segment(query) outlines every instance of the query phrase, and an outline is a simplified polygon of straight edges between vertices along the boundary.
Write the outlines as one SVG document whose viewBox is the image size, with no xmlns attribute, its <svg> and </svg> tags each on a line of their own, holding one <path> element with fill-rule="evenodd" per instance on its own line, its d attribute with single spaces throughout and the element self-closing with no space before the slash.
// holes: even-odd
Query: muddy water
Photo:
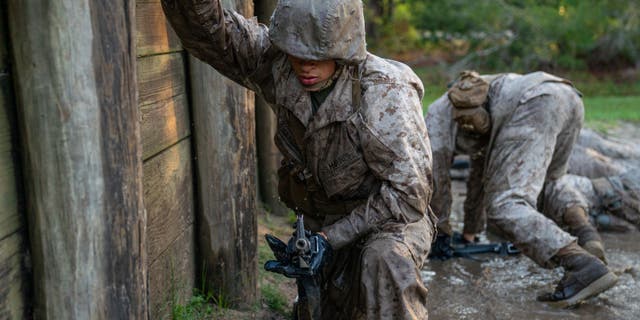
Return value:
<svg viewBox="0 0 640 320">
<path fill-rule="evenodd" d="M 640 232 L 622 234 L 603 234 L 610 267 L 619 275 L 619 280 L 615 287 L 596 297 L 592 298 L 572 309 L 557 309 L 536 301 L 536 295 L 546 291 L 552 291 L 556 283 L 562 276 L 561 269 L 548 270 L 542 268 L 523 255 L 504 257 L 493 255 L 478 256 L 485 261 L 477 261 L 458 258 L 445 261 L 429 260 L 422 271 L 424 281 L 429 291 L 429 301 L 430 319 L 442 320 L 449 319 L 579 319 L 587 320 L 618 319 L 640 319 Z M 459 181 L 454 181 L 454 215 L 452 220 L 455 229 L 461 230 L 461 197 L 464 193 L 464 184 Z M 482 240 L 499 240 L 491 236 L 483 235 Z"/>
</svg>

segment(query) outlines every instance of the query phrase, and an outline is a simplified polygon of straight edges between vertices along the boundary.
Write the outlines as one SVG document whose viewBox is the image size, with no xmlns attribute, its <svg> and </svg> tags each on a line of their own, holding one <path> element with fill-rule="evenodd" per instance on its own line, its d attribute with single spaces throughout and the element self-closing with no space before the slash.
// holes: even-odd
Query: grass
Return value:
<svg viewBox="0 0 640 320">
<path fill-rule="evenodd" d="M 196 292 L 186 304 L 174 304 L 172 310 L 172 319 L 177 320 L 184 320 L 207 319 L 211 317 L 214 313 L 213 305 L 211 302 L 212 296 L 208 295 L 198 292 Z"/>
<path fill-rule="evenodd" d="M 268 308 L 281 314 L 285 316 L 288 316 L 290 312 L 289 307 L 289 302 L 288 300 L 277 287 L 267 283 L 261 286 L 261 294 L 264 301 Z"/>
<path fill-rule="evenodd" d="M 585 126 L 591 127 L 600 130 L 606 130 L 607 127 L 615 126 L 617 122 L 622 121 L 640 123 L 640 81 L 620 82 L 616 82 L 610 79 L 600 79 L 584 74 L 574 74 L 569 76 L 578 78 L 574 82 L 578 88 L 583 94 L 583 99 L 585 107 Z M 428 106 L 446 92 L 446 80 L 440 80 L 441 84 L 433 76 L 429 77 L 426 73 L 427 69 L 419 68 L 415 70 L 423 80 L 425 87 L 425 95 L 423 99 L 423 109 L 426 114 Z"/>
<path fill-rule="evenodd" d="M 268 260 L 274 259 L 273 254 L 263 238 L 261 236 L 258 240 L 258 285 L 260 293 L 260 300 L 251 311 L 243 312 L 236 310 L 231 310 L 231 304 L 228 298 L 223 295 L 216 295 L 208 289 L 204 281 L 200 284 L 200 288 L 194 288 L 190 299 L 184 300 L 186 287 L 178 283 L 172 268 L 171 278 L 169 286 L 170 290 L 166 310 L 174 320 L 234 319 L 255 319 L 258 310 L 271 310 L 274 314 L 278 314 L 283 318 L 289 318 L 291 311 L 292 291 L 295 286 L 294 281 L 264 270 L 263 265 Z M 281 239 L 287 239 L 291 236 L 292 224 L 296 216 L 292 213 L 284 217 L 272 216 L 265 212 L 259 215 L 259 225 L 267 232 L 273 234 Z M 201 279 L 206 279 L 206 275 L 204 270 Z"/>
<path fill-rule="evenodd" d="M 230 307 L 230 303 L 225 295 L 221 294 L 215 295 L 212 291 L 207 288 L 206 281 L 206 269 L 203 261 L 203 273 L 201 276 L 201 283 L 200 288 L 194 288 L 192 296 L 188 301 L 181 303 L 183 299 L 183 286 L 177 283 L 174 274 L 174 268 L 172 262 L 171 273 L 171 285 L 170 283 L 171 293 L 170 299 L 171 307 L 171 315 L 173 320 L 198 320 L 211 319 L 214 315 L 218 315 Z"/>
<path fill-rule="evenodd" d="M 282 291 L 283 281 L 294 282 L 289 279 L 285 280 L 283 276 L 270 272 L 266 271 L 263 267 L 266 261 L 275 259 L 271 250 L 264 239 L 261 236 L 258 240 L 258 279 L 262 302 L 270 309 L 286 317 L 290 317 L 291 307 L 291 298 Z M 277 217 L 267 213 L 259 215 L 259 224 L 266 229 L 266 233 L 271 233 L 285 242 L 291 236 L 293 223 L 295 220 L 295 215 L 291 211 L 287 217 Z"/>
<path fill-rule="evenodd" d="M 640 95 L 634 96 L 607 96 L 585 97 L 583 98 L 585 106 L 585 122 L 589 125 L 594 125 L 600 123 L 608 124 L 609 123 L 614 124 L 619 120 L 640 123 Z"/>
</svg>

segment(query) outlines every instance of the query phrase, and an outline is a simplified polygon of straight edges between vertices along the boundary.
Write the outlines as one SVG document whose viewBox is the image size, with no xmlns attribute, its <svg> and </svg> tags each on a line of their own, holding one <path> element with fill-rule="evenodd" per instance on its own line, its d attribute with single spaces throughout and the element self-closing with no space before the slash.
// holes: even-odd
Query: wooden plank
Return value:
<svg viewBox="0 0 640 320">
<path fill-rule="evenodd" d="M 18 210 L 18 197 L 16 187 L 16 176 L 13 151 L 15 147 L 13 146 L 14 140 L 13 132 L 15 132 L 15 105 L 13 97 L 13 89 L 11 79 L 9 72 L 9 55 L 7 47 L 9 45 L 8 32 L 6 28 L 6 3 L 0 4 L 0 239 L 1 239 L 16 231 L 20 226 L 20 222 Z"/>
<path fill-rule="evenodd" d="M 19 102 L 21 147 L 23 153 L 29 222 L 34 288 L 34 319 L 146 319 L 148 315 L 145 216 L 142 198 L 142 152 L 137 101 L 134 0 L 85 0 L 81 6 L 74 0 L 9 1 L 8 13 Z"/>
<path fill-rule="evenodd" d="M 152 263 L 188 228 L 192 226 L 194 221 L 194 189 L 192 176 L 191 141 L 187 139 L 154 157 L 144 164 L 144 200 L 147 213 L 147 236 L 148 260 Z"/>
<path fill-rule="evenodd" d="M 143 149 L 143 159 L 146 160 L 170 146 L 187 137 L 191 134 L 191 129 L 189 119 L 188 104 L 186 95 L 181 95 L 153 104 L 141 106 L 142 120 L 141 126 Z"/>
<path fill-rule="evenodd" d="M 138 82 L 140 90 L 139 97 L 140 112 L 142 117 L 141 130 L 143 146 L 143 159 L 147 159 L 191 134 L 187 96 L 185 92 L 186 82 L 184 61 L 181 54 L 166 54 L 161 55 L 139 58 L 137 63 L 138 67 Z"/>
<path fill-rule="evenodd" d="M 191 298 L 195 282 L 196 265 L 194 228 L 192 224 L 191 226 L 184 230 L 154 262 L 149 265 L 149 295 L 150 319 L 171 319 L 171 308 L 174 303 L 185 305 L 187 301 Z"/>
<path fill-rule="evenodd" d="M 207 269 L 206 282 L 213 286 L 214 294 L 224 295 L 232 305 L 243 307 L 252 305 L 257 298 L 257 215 L 255 165 L 255 118 L 253 93 L 232 82 L 218 73 L 209 66 L 192 57 L 189 72 L 190 76 L 195 145 L 197 159 L 196 172 L 199 198 L 197 215 L 199 252 Z M 244 13 L 249 15 L 252 2 L 243 0 L 229 0 L 224 2 L 227 7 L 234 4 L 236 8 L 249 8 Z"/>
<path fill-rule="evenodd" d="M 139 94 L 138 101 L 139 105 L 146 105 L 169 99 L 176 96 L 185 94 L 186 90 L 186 80 L 185 73 L 186 65 L 182 53 L 174 53 L 138 58 L 137 61 L 137 78 L 139 89 Z"/>
<path fill-rule="evenodd" d="M 22 233 L 16 232 L 10 236 L 3 238 L 0 242 L 0 319 L 26 319 L 25 309 L 26 305 L 25 300 L 25 274 L 22 268 L 22 259 L 26 251 L 24 247 Z"/>
<path fill-rule="evenodd" d="M 13 129 L 9 119 L 13 117 L 15 107 L 11 98 L 11 85 L 9 76 L 6 74 L 0 74 L 0 240 L 17 231 L 21 226 L 22 220 L 18 211 L 18 198 L 15 167 L 13 154 L 14 150 L 12 133 Z"/>
<path fill-rule="evenodd" d="M 161 7 L 160 0 L 136 0 L 136 23 L 137 31 L 136 36 L 137 56 L 143 56 L 178 51 L 183 50 L 179 39 L 171 27 L 167 22 Z"/>
<path fill-rule="evenodd" d="M 9 48 L 10 42 L 9 35 L 7 27 L 7 1 L 2 1 L 0 4 L 0 67 L 0 74 L 8 74 L 9 58 Z"/>
<path fill-rule="evenodd" d="M 270 106 L 261 97 L 256 97 L 255 105 L 256 121 L 256 137 L 258 174 L 259 194 L 260 199 L 270 213 L 282 216 L 288 215 L 289 209 L 280 200 L 278 192 L 278 178 L 277 171 L 279 167 L 282 156 L 275 144 L 273 139 L 276 131 L 276 117 Z M 269 25 L 269 20 L 277 3 L 277 0 L 263 0 L 259 1 L 255 1 L 255 14 L 260 22 Z"/>
<path fill-rule="evenodd" d="M 11 81 L 8 46 L 9 45 L 8 32 L 6 27 L 7 11 L 6 1 L 0 4 L 0 319 L 27 319 L 26 304 L 27 299 L 25 286 L 27 274 L 22 267 L 22 262 L 27 252 L 24 246 L 24 218 L 19 210 L 19 199 L 17 183 L 15 148 L 15 115 L 16 109 L 13 97 L 13 86 Z"/>
</svg>

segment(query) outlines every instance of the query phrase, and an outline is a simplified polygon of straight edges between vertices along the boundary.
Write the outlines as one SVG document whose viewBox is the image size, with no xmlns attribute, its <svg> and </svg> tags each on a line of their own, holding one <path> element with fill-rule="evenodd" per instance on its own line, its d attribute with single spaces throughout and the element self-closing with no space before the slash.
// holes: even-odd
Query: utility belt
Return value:
<svg viewBox="0 0 640 320">
<path fill-rule="evenodd" d="M 281 166 L 278 170 L 279 181 L 278 182 L 278 189 L 280 200 L 290 208 L 296 212 L 300 212 L 318 221 L 323 225 L 329 224 L 342 217 L 349 214 L 357 207 L 365 203 L 367 199 L 341 200 L 332 200 L 327 197 L 324 192 L 308 169 L 292 160 L 285 159 L 281 162 Z"/>
</svg>

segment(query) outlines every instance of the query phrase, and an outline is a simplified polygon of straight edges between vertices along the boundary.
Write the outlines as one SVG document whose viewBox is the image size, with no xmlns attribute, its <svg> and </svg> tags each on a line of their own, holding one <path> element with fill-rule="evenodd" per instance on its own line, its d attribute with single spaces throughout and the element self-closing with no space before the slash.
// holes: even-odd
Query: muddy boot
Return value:
<svg viewBox="0 0 640 320">
<path fill-rule="evenodd" d="M 553 293 L 546 293 L 538 297 L 538 301 L 543 301 L 560 308 L 564 308 L 572 306 L 601 293 L 612 287 L 617 281 L 617 276 L 612 272 L 608 268 L 602 261 L 590 254 L 573 242 L 572 244 L 560 250 L 552 259 L 552 261 L 563 267 L 565 271 L 564 275 L 557 285 Z"/>
<path fill-rule="evenodd" d="M 587 251 L 601 260 L 606 264 L 607 264 L 602 240 L 595 227 L 590 222 L 586 212 L 583 208 L 576 206 L 567 209 L 563 217 L 564 223 L 568 226 L 568 230 L 570 234 L 578 238 L 578 244 Z"/>
</svg>

